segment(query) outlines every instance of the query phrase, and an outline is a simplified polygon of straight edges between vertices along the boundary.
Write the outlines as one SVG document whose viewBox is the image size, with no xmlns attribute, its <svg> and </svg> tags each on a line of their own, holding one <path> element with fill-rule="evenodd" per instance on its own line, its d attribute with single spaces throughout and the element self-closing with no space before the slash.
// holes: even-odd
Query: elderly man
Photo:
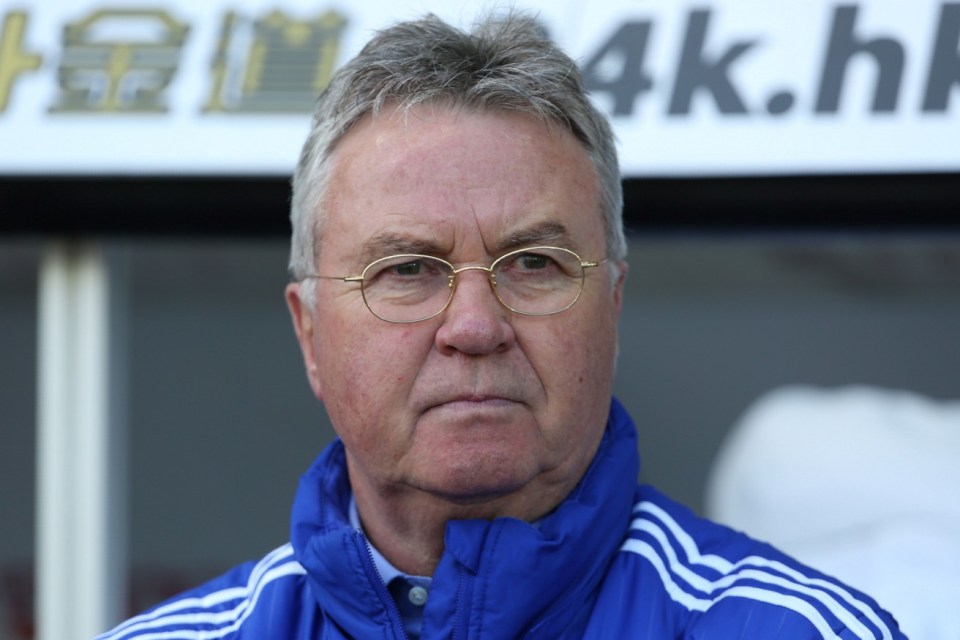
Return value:
<svg viewBox="0 0 960 640">
<path fill-rule="evenodd" d="M 891 617 L 866 597 L 740 534 L 699 518 L 648 487 L 636 487 L 639 462 L 634 425 L 611 395 L 622 292 L 626 269 L 618 168 L 610 127 L 585 97 L 575 64 L 544 38 L 534 21 L 517 15 L 486 21 L 467 35 L 431 17 L 384 30 L 339 72 L 321 97 L 294 181 L 292 275 L 286 294 L 313 393 L 322 401 L 339 436 L 304 476 L 293 509 L 291 544 L 120 626 L 105 638 L 893 638 L 902 637 Z"/>
</svg>

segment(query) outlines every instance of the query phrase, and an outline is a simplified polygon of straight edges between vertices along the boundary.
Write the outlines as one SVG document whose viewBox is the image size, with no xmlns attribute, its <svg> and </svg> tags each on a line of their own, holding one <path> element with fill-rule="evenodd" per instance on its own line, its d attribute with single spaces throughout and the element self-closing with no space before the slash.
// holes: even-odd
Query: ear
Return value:
<svg viewBox="0 0 960 640">
<path fill-rule="evenodd" d="M 318 373 L 316 346 L 314 339 L 314 322 L 313 309 L 304 300 L 301 295 L 301 283 L 289 283 L 285 290 L 285 297 L 294 327 L 295 332 L 304 360 L 308 380 L 315 396 L 322 401 L 322 391 Z"/>
<path fill-rule="evenodd" d="M 628 270 L 628 265 L 626 261 L 620 260 L 613 266 L 619 271 L 613 286 L 613 300 L 615 313 L 614 324 L 615 338 L 614 367 L 614 371 L 616 371 L 620 351 L 619 334 L 619 319 L 621 315 L 624 288 Z"/>
<path fill-rule="evenodd" d="M 613 295 L 615 307 L 617 315 L 619 316 L 622 308 L 623 292 L 628 271 L 628 263 L 623 260 L 616 262 L 615 267 L 618 271 L 618 274 L 614 285 Z"/>
</svg>

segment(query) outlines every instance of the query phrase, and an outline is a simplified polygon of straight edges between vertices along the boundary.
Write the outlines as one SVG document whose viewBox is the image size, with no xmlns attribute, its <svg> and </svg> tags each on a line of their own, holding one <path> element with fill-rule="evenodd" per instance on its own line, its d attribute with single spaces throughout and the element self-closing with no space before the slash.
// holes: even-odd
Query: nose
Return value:
<svg viewBox="0 0 960 640">
<path fill-rule="evenodd" d="M 437 348 L 444 354 L 462 353 L 469 355 L 482 355 L 507 350 L 515 340 L 513 327 L 510 322 L 511 312 L 500 303 L 492 289 L 489 271 L 479 267 L 469 267 L 458 271 L 454 294 L 442 316 L 442 321 L 435 338 Z"/>
</svg>

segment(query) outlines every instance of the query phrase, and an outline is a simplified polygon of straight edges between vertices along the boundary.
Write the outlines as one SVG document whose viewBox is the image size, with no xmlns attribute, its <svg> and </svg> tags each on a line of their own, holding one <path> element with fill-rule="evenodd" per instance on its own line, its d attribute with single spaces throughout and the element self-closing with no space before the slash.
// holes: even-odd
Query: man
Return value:
<svg viewBox="0 0 960 640">
<path fill-rule="evenodd" d="M 472 34 L 461 33 L 433 18 L 396 26 L 377 35 L 355 59 L 342 68 L 320 100 L 294 181 L 292 279 L 286 294 L 312 390 L 323 403 L 339 436 L 304 476 L 293 508 L 291 544 L 118 627 L 105 638 L 902 638 L 892 618 L 867 598 L 739 534 L 699 518 L 648 487 L 637 488 L 638 458 L 634 425 L 611 395 L 621 298 L 626 271 L 619 175 L 610 127 L 585 97 L 574 63 L 543 38 L 534 20 L 516 16 L 487 20 Z"/>
</svg>

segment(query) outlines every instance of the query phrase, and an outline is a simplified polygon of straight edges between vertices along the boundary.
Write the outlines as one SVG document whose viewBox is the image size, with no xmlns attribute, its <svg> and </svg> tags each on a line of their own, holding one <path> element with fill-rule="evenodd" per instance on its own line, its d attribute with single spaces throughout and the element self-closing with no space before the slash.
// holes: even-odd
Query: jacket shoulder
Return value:
<svg viewBox="0 0 960 640">
<path fill-rule="evenodd" d="M 300 609 L 299 603 L 304 596 L 304 570 L 294 557 L 291 545 L 286 544 L 268 554 L 258 562 L 245 563 L 202 585 L 168 600 L 119 625 L 94 640 L 132 640 L 140 638 L 162 638 L 197 637 L 198 631 L 217 638 L 232 639 L 259 637 L 266 631 L 278 631 L 276 624 L 291 625 L 294 612 Z M 276 614 L 282 610 L 288 614 L 279 619 Z M 269 637 L 283 637 L 275 633 Z"/>
<path fill-rule="evenodd" d="M 723 637 L 844 638 L 895 640 L 904 638 L 892 617 L 864 594 L 798 562 L 773 547 L 734 530 L 701 517 L 650 487 L 637 488 L 631 525 L 604 586 L 622 591 L 616 597 L 644 599 L 644 605 L 634 607 L 635 615 L 647 616 L 647 620 L 634 620 L 631 624 L 660 625 L 667 637 L 713 637 L 721 629 Z"/>
</svg>

